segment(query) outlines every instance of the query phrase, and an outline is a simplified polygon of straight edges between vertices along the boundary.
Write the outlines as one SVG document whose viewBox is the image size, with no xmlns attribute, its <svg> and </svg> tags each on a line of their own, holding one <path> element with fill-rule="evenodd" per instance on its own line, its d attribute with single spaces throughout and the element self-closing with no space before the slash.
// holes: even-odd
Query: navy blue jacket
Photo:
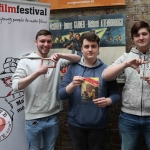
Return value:
<svg viewBox="0 0 150 150">
<path fill-rule="evenodd" d="M 108 108 L 110 107 L 101 108 L 96 105 L 92 102 L 83 102 L 81 96 L 81 86 L 76 87 L 73 92 L 72 94 L 67 94 L 66 90 L 66 86 L 72 82 L 74 76 L 91 77 L 98 77 L 100 82 L 99 85 L 98 96 L 101 97 L 107 97 L 111 98 L 112 102 L 112 105 L 119 101 L 120 99 L 120 94 L 118 85 L 116 81 L 117 80 L 111 81 L 106 81 L 102 79 L 102 74 L 103 70 L 107 67 L 101 60 L 97 59 L 97 61 L 94 66 L 90 68 L 85 65 L 82 58 L 80 62 L 71 65 L 67 71 L 63 79 L 59 89 L 58 95 L 61 100 L 69 100 L 69 105 L 67 113 L 68 113 L 68 123 L 71 125 L 78 127 L 90 129 L 90 128 L 95 129 L 105 128 L 107 124 L 108 116 Z"/>
</svg>

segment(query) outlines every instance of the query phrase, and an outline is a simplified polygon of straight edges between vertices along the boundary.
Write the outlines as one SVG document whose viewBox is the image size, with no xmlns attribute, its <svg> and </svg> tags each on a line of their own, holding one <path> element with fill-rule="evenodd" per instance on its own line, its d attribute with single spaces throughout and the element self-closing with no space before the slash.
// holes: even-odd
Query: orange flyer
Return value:
<svg viewBox="0 0 150 150">
<path fill-rule="evenodd" d="M 90 102 L 94 99 L 98 98 L 99 81 L 99 78 L 95 77 L 86 77 L 84 82 L 82 83 L 81 87 L 81 91 L 82 101 L 85 102 Z"/>
</svg>

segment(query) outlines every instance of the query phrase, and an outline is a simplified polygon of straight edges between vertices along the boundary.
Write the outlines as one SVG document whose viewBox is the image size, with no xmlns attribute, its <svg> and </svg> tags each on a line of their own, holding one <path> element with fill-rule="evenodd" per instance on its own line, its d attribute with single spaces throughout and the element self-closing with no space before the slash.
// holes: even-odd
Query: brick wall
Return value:
<svg viewBox="0 0 150 150">
<path fill-rule="evenodd" d="M 108 7 L 98 7 L 90 8 L 76 9 L 56 10 L 51 11 L 51 17 L 58 18 L 69 17 L 80 16 L 78 15 L 84 16 L 89 15 L 108 14 L 126 14 L 126 52 L 129 52 L 131 48 L 133 45 L 132 41 L 130 37 L 130 30 L 132 25 L 135 21 L 142 20 L 146 21 L 150 23 L 150 1 L 148 0 L 127 0 L 126 2 L 126 6 Z M 121 104 L 119 103 L 112 107 L 109 111 L 109 122 L 107 128 L 107 134 L 106 141 L 107 149 L 110 150 L 120 150 L 120 144 L 118 128 L 118 117 L 120 112 L 120 108 Z M 67 125 L 67 116 L 66 112 L 67 108 L 67 100 L 65 103 L 65 110 L 59 113 L 60 127 L 60 133 L 57 141 L 55 150 L 73 150 L 72 147 Z M 144 140 L 141 134 L 138 144 L 138 150 L 146 150 L 146 148 Z M 123 85 L 121 85 L 120 84 L 121 90 Z"/>
</svg>

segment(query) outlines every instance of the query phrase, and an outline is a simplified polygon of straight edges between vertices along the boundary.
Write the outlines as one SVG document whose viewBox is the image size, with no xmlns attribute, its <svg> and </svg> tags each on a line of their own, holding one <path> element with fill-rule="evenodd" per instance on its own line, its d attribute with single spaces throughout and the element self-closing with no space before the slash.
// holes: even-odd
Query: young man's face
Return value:
<svg viewBox="0 0 150 150">
<path fill-rule="evenodd" d="M 138 33 L 133 35 L 133 39 L 134 43 L 138 50 L 140 50 L 142 52 L 147 52 L 150 47 L 150 34 L 148 30 L 146 29 L 148 28 L 142 28 L 140 29 L 139 29 Z"/>
<path fill-rule="evenodd" d="M 94 41 L 89 41 L 86 39 L 83 40 L 82 48 L 81 46 L 82 53 L 84 57 L 85 60 L 89 61 L 93 60 L 93 61 L 97 59 L 97 56 L 99 52 L 99 47 L 96 41 L 92 42 Z"/>
<path fill-rule="evenodd" d="M 50 35 L 45 35 L 47 36 L 44 35 L 40 35 L 42 36 L 38 36 L 37 41 L 36 39 L 35 43 L 37 47 L 37 54 L 41 56 L 42 57 L 46 57 L 52 47 L 52 36 Z"/>
<path fill-rule="evenodd" d="M 75 36 L 76 40 L 80 40 L 80 35 L 76 34 L 78 35 Z"/>
</svg>

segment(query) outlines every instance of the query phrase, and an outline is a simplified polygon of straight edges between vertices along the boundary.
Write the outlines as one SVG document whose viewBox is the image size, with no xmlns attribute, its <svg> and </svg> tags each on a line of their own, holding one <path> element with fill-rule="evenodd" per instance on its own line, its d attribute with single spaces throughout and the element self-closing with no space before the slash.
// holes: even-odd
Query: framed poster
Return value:
<svg viewBox="0 0 150 150">
<path fill-rule="evenodd" d="M 76 37 L 77 39 L 79 34 L 79 37 L 82 33 L 90 31 L 95 33 L 99 36 L 100 40 L 100 52 L 98 56 L 103 62 L 109 65 L 113 62 L 121 55 L 125 52 L 126 46 L 125 48 L 126 43 L 125 30 L 125 15 L 123 14 L 116 14 L 112 15 L 105 15 L 85 16 L 80 16 L 64 18 L 51 18 L 50 23 L 50 31 L 52 32 L 53 38 L 53 48 L 52 52 L 60 52 L 73 53 L 78 54 L 79 48 L 75 47 L 75 45 L 79 45 L 76 41 Z M 73 47 L 75 48 L 74 52 L 72 48 Z"/>
</svg>

